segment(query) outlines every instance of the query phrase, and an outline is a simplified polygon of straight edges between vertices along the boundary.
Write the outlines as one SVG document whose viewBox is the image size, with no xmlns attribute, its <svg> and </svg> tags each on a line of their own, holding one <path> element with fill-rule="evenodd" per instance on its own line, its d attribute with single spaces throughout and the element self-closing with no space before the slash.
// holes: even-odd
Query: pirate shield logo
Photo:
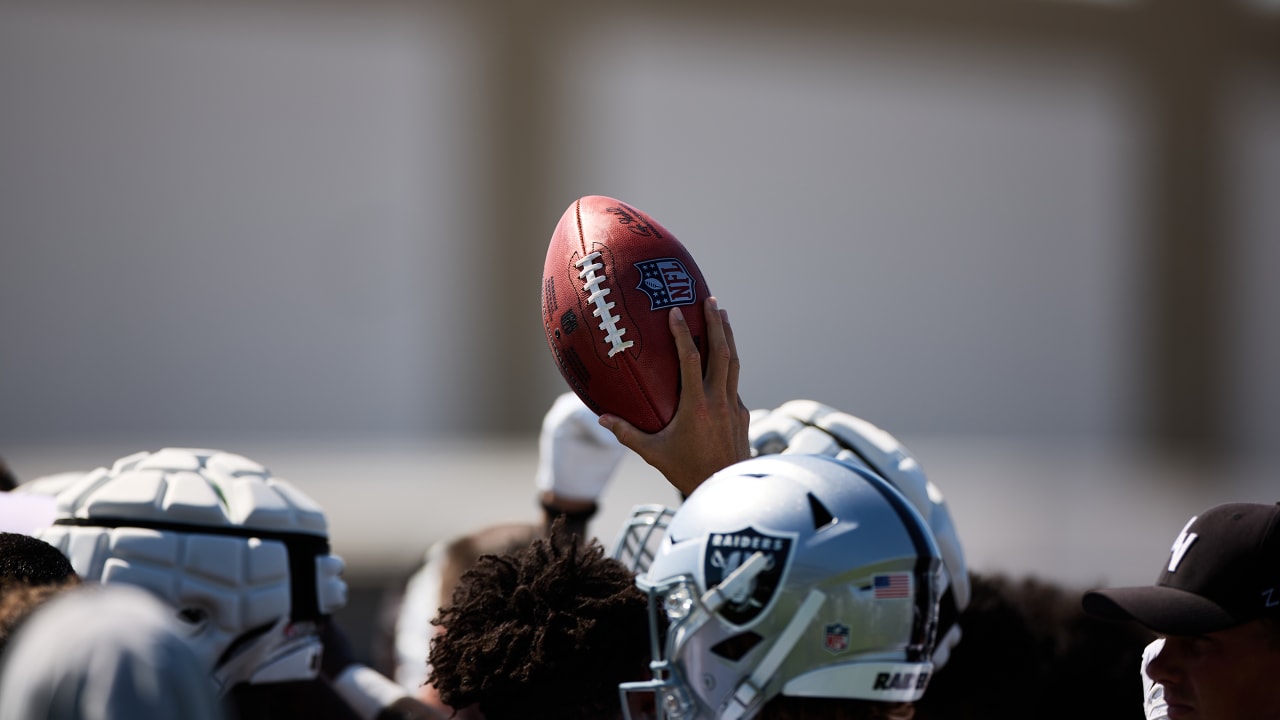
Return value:
<svg viewBox="0 0 1280 720">
<path fill-rule="evenodd" d="M 791 552 L 793 536 L 773 535 L 749 528 L 731 533 L 711 533 L 705 546 L 703 572 L 707 589 L 716 586 L 754 554 L 762 553 L 766 560 L 765 570 L 756 576 L 754 585 L 744 597 L 732 599 L 720 609 L 720 615 L 735 625 L 745 625 L 754 620 L 771 602 L 784 576 Z"/>
</svg>

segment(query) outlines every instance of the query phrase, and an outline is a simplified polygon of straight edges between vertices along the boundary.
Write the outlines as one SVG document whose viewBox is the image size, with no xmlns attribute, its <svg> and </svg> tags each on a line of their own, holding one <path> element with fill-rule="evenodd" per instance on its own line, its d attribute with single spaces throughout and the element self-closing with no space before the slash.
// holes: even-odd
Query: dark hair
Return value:
<svg viewBox="0 0 1280 720">
<path fill-rule="evenodd" d="M 1001 574 L 970 573 L 972 600 L 958 619 L 963 634 L 946 665 L 934 674 L 922 699 L 916 702 L 916 720 L 1022 720 L 1030 714 L 1049 720 L 1089 717 L 1094 720 L 1143 720 L 1139 670 L 1143 648 L 1154 637 L 1135 623 L 1109 623 L 1084 614 L 1080 604 L 1081 590 L 1033 577 L 1011 578 Z"/>
<path fill-rule="evenodd" d="M 18 582 L 34 585 L 41 585 L 62 583 L 76 574 L 69 561 L 61 551 L 44 541 L 34 537 L 18 533 L 0 532 L 0 584 Z"/>
<path fill-rule="evenodd" d="M 0 532 L 0 650 L 6 645 L 10 637 L 32 612 L 62 590 L 80 583 L 80 578 L 65 555 L 55 547 L 40 539 L 20 533 Z"/>
<path fill-rule="evenodd" d="M 455 709 L 476 705 L 487 720 L 521 719 L 596 720 L 620 715 L 619 682 L 645 678 L 649 656 L 648 602 L 624 564 L 607 557 L 597 540 L 584 543 L 577 535 L 555 532 L 514 552 L 481 556 L 461 578 L 450 603 L 432 623 L 445 629 L 431 641 L 429 683 L 435 686 L 444 702 Z"/>
<path fill-rule="evenodd" d="M 1264 629 L 1269 634 L 1270 640 L 1269 647 L 1274 650 L 1280 650 L 1280 617 L 1270 616 L 1266 616 L 1261 619 Z"/>
<path fill-rule="evenodd" d="M 78 579 L 70 579 L 63 583 L 34 585 L 23 583 L 12 583 L 3 587 L 3 591 L 0 595 L 0 654 L 6 648 L 9 640 L 30 615 L 52 598 L 67 589 L 79 584 Z"/>
</svg>

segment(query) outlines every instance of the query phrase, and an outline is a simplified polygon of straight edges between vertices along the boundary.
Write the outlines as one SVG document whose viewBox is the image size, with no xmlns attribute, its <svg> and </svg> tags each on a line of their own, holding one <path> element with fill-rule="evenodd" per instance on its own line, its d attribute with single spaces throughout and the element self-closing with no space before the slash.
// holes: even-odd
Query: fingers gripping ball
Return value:
<svg viewBox="0 0 1280 720">
<path fill-rule="evenodd" d="M 971 590 L 963 548 L 942 493 L 925 475 L 921 466 L 900 442 L 886 431 L 863 419 L 811 400 L 792 400 L 771 411 L 752 411 L 749 436 L 753 452 L 758 455 L 783 453 L 828 455 L 866 467 L 884 478 L 903 494 L 922 516 L 930 528 L 940 549 L 949 591 L 943 602 L 954 606 L 944 609 L 944 617 L 934 662 L 940 666 L 945 663 L 951 647 L 959 640 L 959 628 L 952 620 L 969 605 Z"/>
<path fill-rule="evenodd" d="M 595 415 L 574 392 L 566 392 L 559 396 L 544 417 L 539 440 L 539 458 L 535 481 L 538 489 L 566 498 L 595 501 L 599 498 L 626 450 L 610 431 L 600 426 Z"/>
<path fill-rule="evenodd" d="M 679 306 L 706 365 L 708 352 L 702 304 L 710 294 L 704 277 L 685 246 L 669 231 L 645 213 L 615 198 L 585 195 L 568 207 L 556 227 L 549 243 L 543 272 L 542 313 L 548 345 L 559 370 L 571 388 L 595 414 L 614 413 L 647 433 L 656 432 L 669 423 L 677 408 L 680 380 L 679 360 L 668 324 L 670 310 Z"/>
</svg>

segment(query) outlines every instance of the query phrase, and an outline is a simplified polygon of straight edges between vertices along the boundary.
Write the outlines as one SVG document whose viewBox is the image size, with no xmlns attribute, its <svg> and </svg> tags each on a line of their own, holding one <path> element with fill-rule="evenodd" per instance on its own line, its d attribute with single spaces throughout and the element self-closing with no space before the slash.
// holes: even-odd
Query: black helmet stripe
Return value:
<svg viewBox="0 0 1280 720">
<path fill-rule="evenodd" d="M 938 599 L 931 597 L 930 588 L 931 583 L 918 581 L 932 573 L 931 558 L 937 557 L 934 543 L 930 542 L 930 530 L 922 523 L 919 515 L 901 493 L 879 475 L 873 474 L 868 483 L 877 490 L 894 509 L 911 539 L 917 558 L 914 573 L 917 579 L 915 586 L 915 609 L 912 634 L 914 641 L 907 649 L 907 659 L 914 662 L 928 661 L 932 655 L 936 631 L 936 618 L 929 605 Z M 858 469 L 846 462 L 829 456 L 814 456 L 857 472 Z"/>
</svg>

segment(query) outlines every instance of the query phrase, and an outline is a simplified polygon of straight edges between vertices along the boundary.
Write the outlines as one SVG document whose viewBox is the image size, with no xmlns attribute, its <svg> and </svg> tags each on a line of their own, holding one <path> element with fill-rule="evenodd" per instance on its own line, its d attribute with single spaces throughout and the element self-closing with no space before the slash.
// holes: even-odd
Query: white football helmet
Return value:
<svg viewBox="0 0 1280 720">
<path fill-rule="evenodd" d="M 951 649 L 960 639 L 959 615 L 970 603 L 971 589 L 963 547 L 942 492 L 925 475 L 920 463 L 894 436 L 868 421 L 811 400 L 791 400 L 771 411 L 758 409 L 750 414 L 749 438 L 754 455 L 799 453 L 828 455 L 868 468 L 885 479 L 906 496 L 928 523 L 941 552 L 946 585 L 940 604 L 939 639 L 934 659 L 935 665 L 940 668 L 946 663 Z"/>
<path fill-rule="evenodd" d="M 753 456 L 776 454 L 819 454 L 837 458 L 870 470 L 888 481 L 907 498 L 928 523 L 941 552 L 945 582 L 940 603 L 939 636 L 933 660 L 937 668 L 944 666 L 951 650 L 961 639 L 961 628 L 957 622 L 959 615 L 970 603 L 971 588 L 964 551 L 943 494 L 925 475 L 920 464 L 894 436 L 868 421 L 811 400 L 791 400 L 773 410 L 755 409 L 750 414 L 749 437 Z M 611 554 L 638 574 L 646 570 L 671 512 L 660 505 L 636 506 L 615 539 Z"/>
<path fill-rule="evenodd" d="M 650 597 L 653 681 L 621 684 L 623 713 L 629 718 L 629 694 L 653 692 L 658 717 L 674 720 L 753 718 L 774 695 L 912 702 L 921 696 L 929 679 L 942 577 L 939 550 L 925 521 L 900 492 L 870 471 L 829 457 L 789 455 L 756 458 L 732 465 L 708 479 L 676 511 L 653 561 L 636 582 Z"/>
<path fill-rule="evenodd" d="M 112 467 L 94 470 L 58 494 L 56 523 L 38 536 L 63 551 L 84 580 L 139 585 L 171 604 L 190 632 L 189 639 L 209 668 L 216 685 L 224 693 L 239 683 L 268 683 L 315 678 L 320 666 L 321 645 L 318 623 L 346 603 L 347 587 L 341 576 L 343 561 L 329 552 L 326 516 L 315 502 L 263 466 L 240 455 L 207 449 L 167 448 L 153 453 L 142 452 L 117 460 Z"/>
</svg>

